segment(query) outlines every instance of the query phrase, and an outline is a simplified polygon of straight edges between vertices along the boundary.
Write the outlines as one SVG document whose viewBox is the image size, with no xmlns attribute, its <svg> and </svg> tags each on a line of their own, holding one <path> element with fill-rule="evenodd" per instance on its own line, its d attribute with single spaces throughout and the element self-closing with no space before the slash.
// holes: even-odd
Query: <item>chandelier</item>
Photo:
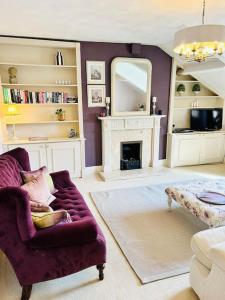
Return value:
<svg viewBox="0 0 225 300">
<path fill-rule="evenodd" d="M 225 26 L 221 25 L 205 25 L 205 0 L 203 1 L 202 20 L 202 25 L 190 27 L 188 27 L 179 31 L 175 34 L 174 47 L 173 51 L 183 57 L 189 61 L 193 61 L 202 62 L 211 57 L 221 55 L 225 52 Z"/>
</svg>

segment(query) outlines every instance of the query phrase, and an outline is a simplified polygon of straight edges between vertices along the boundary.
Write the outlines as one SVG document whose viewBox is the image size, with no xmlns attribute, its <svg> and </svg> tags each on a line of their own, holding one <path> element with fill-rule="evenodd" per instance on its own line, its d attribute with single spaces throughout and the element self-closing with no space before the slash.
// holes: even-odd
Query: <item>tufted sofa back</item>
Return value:
<svg viewBox="0 0 225 300">
<path fill-rule="evenodd" d="M 15 148 L 17 149 L 12 150 L 1 155 L 0 156 L 0 188 L 7 187 L 7 186 L 16 187 L 21 185 L 22 183 L 22 179 L 20 173 L 21 170 L 30 170 L 30 167 L 28 154 L 25 149 L 19 148 Z"/>
<path fill-rule="evenodd" d="M 22 184 L 22 180 L 20 174 L 20 172 L 22 169 L 18 162 L 17 162 L 15 158 L 14 158 L 9 155 L 4 155 L 0 156 L 0 188 L 11 186 L 16 187 L 21 185 Z"/>
</svg>

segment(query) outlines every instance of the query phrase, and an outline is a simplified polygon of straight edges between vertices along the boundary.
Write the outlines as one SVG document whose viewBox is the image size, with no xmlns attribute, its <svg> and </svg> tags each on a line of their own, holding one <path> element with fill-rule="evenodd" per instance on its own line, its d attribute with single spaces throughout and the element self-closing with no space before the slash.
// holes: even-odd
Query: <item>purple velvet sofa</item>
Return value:
<svg viewBox="0 0 225 300">
<path fill-rule="evenodd" d="M 69 213 L 72 219 L 72 223 L 59 224 L 45 229 L 41 229 L 37 230 L 33 225 L 27 193 L 20 188 L 22 181 L 20 174 L 21 170 L 30 171 L 30 166 L 28 154 L 22 147 L 0 155 L 0 249 L 5 253 L 13 267 L 20 283 L 23 288 L 21 299 L 25 300 L 29 299 L 31 292 L 32 284 L 62 277 L 79 271 L 92 266 L 97 266 L 100 281 L 104 279 L 103 269 L 106 258 L 106 246 L 104 237 L 89 209 L 80 193 L 70 179 L 68 171 L 62 171 L 51 174 L 54 184 L 58 191 L 55 195 L 56 198 L 51 205 L 53 209 L 66 209 Z"/>
</svg>

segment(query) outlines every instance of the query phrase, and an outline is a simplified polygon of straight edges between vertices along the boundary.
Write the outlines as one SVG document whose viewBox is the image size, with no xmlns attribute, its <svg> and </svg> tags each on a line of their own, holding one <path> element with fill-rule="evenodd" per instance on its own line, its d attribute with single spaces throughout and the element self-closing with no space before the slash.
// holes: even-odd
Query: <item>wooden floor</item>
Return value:
<svg viewBox="0 0 225 300">
<path fill-rule="evenodd" d="M 179 179 L 193 178 L 195 174 L 206 176 L 225 176 L 225 165 L 211 165 L 207 166 L 202 166 L 183 168 L 169 169 L 165 168 L 155 173 L 151 176 L 134 180 L 128 180 L 108 182 L 104 182 L 96 177 L 90 177 L 85 179 L 77 180 L 76 184 L 84 196 L 89 206 L 96 218 L 103 231 L 107 241 L 108 256 L 107 257 L 107 263 L 105 271 L 105 280 L 101 282 L 97 280 L 98 275 L 96 269 L 93 267 L 73 275 L 63 278 L 34 285 L 32 293 L 31 300 L 115 300 L 137 300 L 141 299 L 156 300 L 194 300 L 198 299 L 190 287 L 188 280 L 188 274 L 175 277 L 143 285 L 142 286 L 132 269 L 121 252 L 116 242 L 98 213 L 91 200 L 88 192 L 116 188 L 154 184 L 164 182 L 175 181 Z M 20 300 L 21 288 L 10 265 L 4 255 L 0 254 L 0 300 Z"/>
</svg>

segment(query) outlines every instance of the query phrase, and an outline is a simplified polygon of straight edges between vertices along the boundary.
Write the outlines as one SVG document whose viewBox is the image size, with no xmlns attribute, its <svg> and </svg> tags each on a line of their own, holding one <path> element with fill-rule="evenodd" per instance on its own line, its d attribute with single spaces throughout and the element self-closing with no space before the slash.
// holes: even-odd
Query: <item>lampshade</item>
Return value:
<svg viewBox="0 0 225 300">
<path fill-rule="evenodd" d="M 225 50 L 225 26 L 221 25 L 200 25 L 186 28 L 179 31 L 175 34 L 174 47 L 174 52 L 188 59 L 192 59 L 199 62 L 204 61 L 205 59 L 214 55 L 222 55 Z"/>
<path fill-rule="evenodd" d="M 9 105 L 7 108 L 7 114 L 5 115 L 12 116 L 20 115 L 18 108 L 16 105 Z"/>
</svg>

